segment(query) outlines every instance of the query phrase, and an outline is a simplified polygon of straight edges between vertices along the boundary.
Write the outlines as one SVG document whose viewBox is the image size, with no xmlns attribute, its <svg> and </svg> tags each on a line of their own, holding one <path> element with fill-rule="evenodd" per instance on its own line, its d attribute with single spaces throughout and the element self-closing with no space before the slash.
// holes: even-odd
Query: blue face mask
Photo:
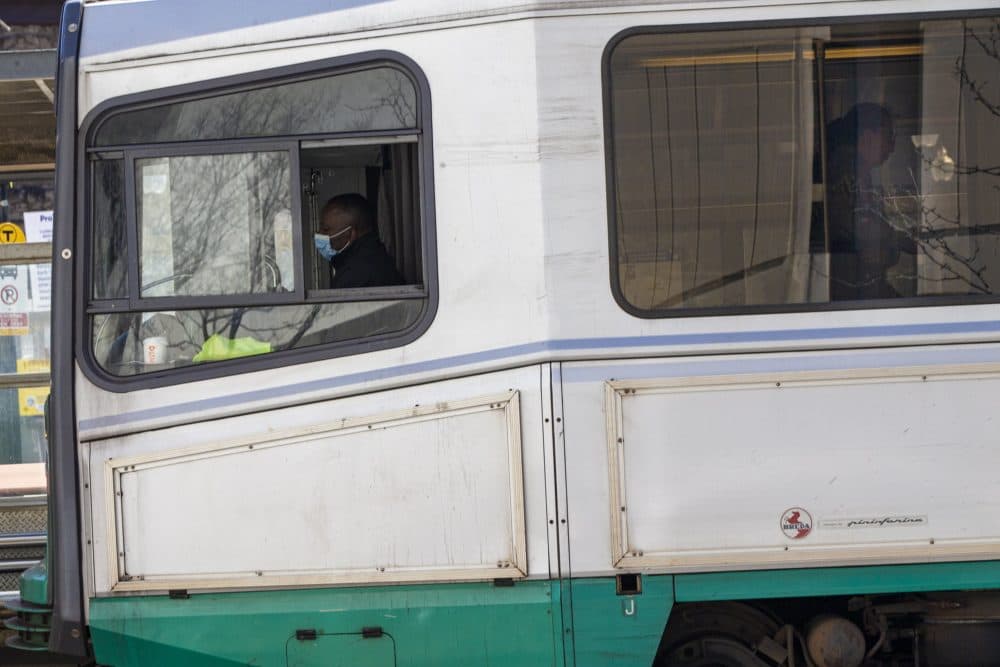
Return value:
<svg viewBox="0 0 1000 667">
<path fill-rule="evenodd" d="M 350 245 L 350 241 L 338 250 L 332 246 L 331 239 L 346 235 L 352 228 L 352 226 L 347 226 L 339 232 L 330 236 L 322 234 L 314 234 L 314 243 L 317 250 L 324 259 L 331 261 L 335 255 L 346 250 L 347 246 Z"/>
<path fill-rule="evenodd" d="M 314 234 L 314 243 L 317 250 L 322 257 L 327 261 L 331 261 L 338 252 L 332 248 L 329 236 L 321 234 Z"/>
</svg>

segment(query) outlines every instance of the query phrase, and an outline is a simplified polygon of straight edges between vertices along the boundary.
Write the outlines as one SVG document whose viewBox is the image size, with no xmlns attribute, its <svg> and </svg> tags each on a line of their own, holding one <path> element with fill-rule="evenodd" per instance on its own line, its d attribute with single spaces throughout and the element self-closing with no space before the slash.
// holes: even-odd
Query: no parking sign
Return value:
<svg viewBox="0 0 1000 667">
<path fill-rule="evenodd" d="M 28 311 L 29 307 L 28 298 L 28 282 L 27 267 L 22 265 L 0 266 L 0 335 L 11 336 L 28 335 Z"/>
</svg>

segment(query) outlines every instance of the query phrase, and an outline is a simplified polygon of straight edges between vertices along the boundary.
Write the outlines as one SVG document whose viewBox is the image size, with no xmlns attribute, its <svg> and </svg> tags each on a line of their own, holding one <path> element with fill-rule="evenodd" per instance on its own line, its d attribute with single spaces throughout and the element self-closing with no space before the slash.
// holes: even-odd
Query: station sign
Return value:
<svg viewBox="0 0 1000 667">
<path fill-rule="evenodd" d="M 19 243 L 26 243 L 26 237 L 24 232 L 19 225 L 11 222 L 2 222 L 0 225 L 0 244 Z"/>
<path fill-rule="evenodd" d="M 29 283 L 27 266 L 21 265 L 2 265 L 0 269 L 0 336 L 20 336 L 28 334 L 29 310 Z"/>
</svg>

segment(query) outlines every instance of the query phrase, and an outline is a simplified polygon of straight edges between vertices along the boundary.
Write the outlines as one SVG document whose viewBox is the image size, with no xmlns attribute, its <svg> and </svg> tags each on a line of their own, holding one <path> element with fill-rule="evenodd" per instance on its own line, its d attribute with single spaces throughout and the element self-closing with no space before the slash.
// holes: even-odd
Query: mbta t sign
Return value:
<svg viewBox="0 0 1000 667">
<path fill-rule="evenodd" d="M 9 222 L 0 223 L 0 244 L 21 243 L 26 243 L 26 238 L 24 232 L 19 225 Z"/>
</svg>

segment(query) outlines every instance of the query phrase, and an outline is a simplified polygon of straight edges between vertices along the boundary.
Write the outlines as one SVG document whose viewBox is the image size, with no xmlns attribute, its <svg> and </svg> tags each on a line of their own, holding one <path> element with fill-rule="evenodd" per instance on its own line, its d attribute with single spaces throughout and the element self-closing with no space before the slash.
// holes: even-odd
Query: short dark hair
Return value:
<svg viewBox="0 0 1000 667">
<path fill-rule="evenodd" d="M 361 232 L 375 228 L 375 216 L 372 206 L 365 197 L 358 193 L 348 193 L 335 196 L 326 202 L 321 213 L 321 219 L 325 217 L 330 210 L 337 210 L 347 214 L 351 219 L 351 224 Z"/>
<path fill-rule="evenodd" d="M 854 105 L 845 115 L 831 122 L 827 127 L 827 134 L 828 142 L 833 145 L 854 145 L 864 131 L 877 131 L 881 132 L 894 129 L 894 120 L 891 112 L 885 107 L 876 103 L 867 102 Z"/>
</svg>

